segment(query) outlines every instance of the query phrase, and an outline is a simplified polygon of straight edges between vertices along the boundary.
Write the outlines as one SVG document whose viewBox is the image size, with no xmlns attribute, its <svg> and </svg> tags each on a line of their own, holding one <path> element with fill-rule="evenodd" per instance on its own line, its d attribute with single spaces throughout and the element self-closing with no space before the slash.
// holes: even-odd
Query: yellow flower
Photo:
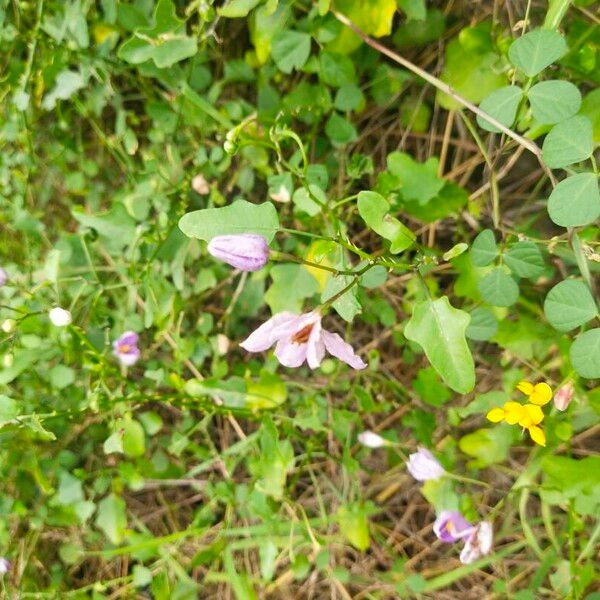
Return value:
<svg viewBox="0 0 600 600">
<path fill-rule="evenodd" d="M 535 405 L 542 406 L 548 403 L 552 399 L 553 393 L 551 388 L 547 383 L 543 382 L 535 384 L 535 385 L 527 381 L 522 381 L 517 384 L 517 389 L 523 393 L 528 397 L 529 402 Z"/>
<path fill-rule="evenodd" d="M 497 423 L 504 421 L 511 425 L 518 424 L 523 428 L 527 429 L 532 440 L 539 445 L 544 446 L 546 442 L 543 430 L 538 425 L 543 421 L 544 415 L 539 405 L 529 404 L 523 405 L 517 402 L 509 401 L 504 404 L 502 408 L 493 408 L 487 413 L 486 418 L 492 422 Z"/>
</svg>

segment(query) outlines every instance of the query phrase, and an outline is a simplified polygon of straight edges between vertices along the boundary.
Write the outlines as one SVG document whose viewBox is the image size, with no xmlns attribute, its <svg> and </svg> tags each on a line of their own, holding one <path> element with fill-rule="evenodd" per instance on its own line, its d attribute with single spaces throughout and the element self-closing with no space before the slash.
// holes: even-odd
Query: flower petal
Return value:
<svg viewBox="0 0 600 600">
<path fill-rule="evenodd" d="M 542 406 L 546 404 L 552 399 L 553 393 L 551 387 L 547 383 L 543 382 L 535 385 L 532 392 L 529 396 L 529 401 L 533 404 L 537 405 Z"/>
<path fill-rule="evenodd" d="M 524 409 L 533 425 L 537 425 L 542 422 L 544 418 L 544 414 L 542 410 L 539 406 L 532 404 L 526 404 Z"/>
<path fill-rule="evenodd" d="M 460 561 L 464 564 L 469 564 L 477 560 L 491 551 L 493 539 L 493 531 L 491 523 L 484 521 L 476 526 L 472 534 L 466 540 L 465 545 L 460 554 Z"/>
<path fill-rule="evenodd" d="M 520 391 L 526 395 L 529 396 L 532 392 L 534 388 L 533 384 L 527 381 L 522 380 L 518 383 L 516 387 Z"/>
<path fill-rule="evenodd" d="M 275 315 L 256 329 L 250 336 L 240 343 L 241 347 L 250 352 L 260 352 L 268 349 L 281 337 L 291 334 L 294 330 L 301 317 L 290 312 L 282 312 Z"/>
<path fill-rule="evenodd" d="M 282 338 L 277 343 L 275 350 L 275 355 L 282 365 L 291 368 L 295 368 L 301 366 L 306 359 L 307 355 L 308 343 L 296 343 L 287 338 Z"/>
<path fill-rule="evenodd" d="M 525 413 L 524 407 L 520 403 L 512 401 L 504 403 L 505 418 L 507 423 L 512 425 L 517 423 L 524 417 Z"/>
<path fill-rule="evenodd" d="M 353 368 L 356 369 L 363 369 L 367 367 L 367 364 L 357 355 L 355 353 L 351 345 L 347 343 L 337 334 L 322 330 L 321 337 L 328 352 L 333 356 L 345 362 Z"/>
<path fill-rule="evenodd" d="M 307 363 L 310 368 L 315 369 L 319 367 L 325 355 L 325 345 L 322 339 L 322 327 L 319 319 L 313 326 L 307 342 Z"/>
<path fill-rule="evenodd" d="M 529 433 L 532 440 L 537 444 L 541 446 L 546 446 L 546 440 L 545 435 L 543 431 L 540 427 L 534 425 L 528 428 Z"/>
<path fill-rule="evenodd" d="M 456 511 L 442 511 L 436 519 L 433 526 L 433 530 L 436 536 L 444 543 L 453 543 L 457 541 L 463 536 L 459 535 L 471 527 L 469 522 L 464 518 L 460 512 Z"/>
<path fill-rule="evenodd" d="M 494 423 L 498 423 L 504 420 L 505 414 L 504 410 L 501 408 L 493 408 L 487 413 L 486 418 L 490 421 Z"/>
</svg>

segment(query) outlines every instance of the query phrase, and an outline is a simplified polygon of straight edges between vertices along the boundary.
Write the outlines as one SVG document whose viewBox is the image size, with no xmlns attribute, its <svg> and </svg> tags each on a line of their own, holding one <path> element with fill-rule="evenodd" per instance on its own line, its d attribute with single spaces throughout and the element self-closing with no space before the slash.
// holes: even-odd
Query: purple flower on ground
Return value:
<svg viewBox="0 0 600 600">
<path fill-rule="evenodd" d="M 224 235 L 215 237 L 210 240 L 207 249 L 212 256 L 227 263 L 232 266 L 243 271 L 256 271 L 261 269 L 267 262 L 269 258 L 269 250 L 267 242 L 265 238 L 259 235 L 251 234 L 242 234 L 238 235 Z"/>
<path fill-rule="evenodd" d="M 0 287 L 3 287 L 7 282 L 9 278 L 8 274 L 4 268 L 0 267 Z"/>
<path fill-rule="evenodd" d="M 363 369 L 368 365 L 356 354 L 350 344 L 346 343 L 338 334 L 329 332 L 322 328 L 321 321 L 321 316 L 316 310 L 305 314 L 299 315 L 288 312 L 282 312 L 275 315 L 252 333 L 240 346 L 250 352 L 259 352 L 264 351 L 276 344 L 275 355 L 282 365 L 293 368 L 301 366 L 305 361 L 311 369 L 318 368 L 324 357 L 326 352 L 348 364 L 355 369 Z"/>
<path fill-rule="evenodd" d="M 113 353 L 122 365 L 128 367 L 133 365 L 140 359 L 140 351 L 137 345 L 138 343 L 138 335 L 132 331 L 127 331 L 121 335 L 118 339 L 113 342 Z"/>
<path fill-rule="evenodd" d="M 459 511 L 442 511 L 436 519 L 433 526 L 433 530 L 436 536 L 444 543 L 453 543 L 467 536 L 474 530 L 469 522 L 463 516 Z"/>
<path fill-rule="evenodd" d="M 493 529 L 491 523 L 487 521 L 482 521 L 472 529 L 473 530 L 467 538 L 464 546 L 460 554 L 460 561 L 464 564 L 469 564 L 477 560 L 491 551 L 493 539 Z"/>
<path fill-rule="evenodd" d="M 407 463 L 407 469 L 414 478 L 419 481 L 423 481 L 437 479 L 441 477 L 445 474 L 445 470 L 431 452 L 425 448 L 419 447 L 417 452 L 409 455 L 409 459 Z"/>
</svg>

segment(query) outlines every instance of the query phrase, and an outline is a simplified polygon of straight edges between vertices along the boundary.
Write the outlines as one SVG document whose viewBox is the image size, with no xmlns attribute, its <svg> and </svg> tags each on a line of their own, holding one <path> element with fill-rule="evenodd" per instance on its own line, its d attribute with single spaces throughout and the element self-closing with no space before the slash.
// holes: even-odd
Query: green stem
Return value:
<svg viewBox="0 0 600 600">
<path fill-rule="evenodd" d="M 448 472 L 444 475 L 451 479 L 462 482 L 476 485 L 488 488 L 492 487 L 491 485 L 485 482 L 475 479 L 459 475 L 452 473 Z"/>
</svg>

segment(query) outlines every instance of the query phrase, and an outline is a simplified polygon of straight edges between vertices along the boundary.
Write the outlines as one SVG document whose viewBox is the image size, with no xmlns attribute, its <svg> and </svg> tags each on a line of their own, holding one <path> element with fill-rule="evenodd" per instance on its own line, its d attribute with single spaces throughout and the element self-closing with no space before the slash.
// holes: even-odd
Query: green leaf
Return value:
<svg viewBox="0 0 600 600">
<path fill-rule="evenodd" d="M 103 443 L 103 450 L 105 454 L 119 453 L 123 453 L 123 436 L 121 431 L 116 431 L 109 436 Z"/>
<path fill-rule="evenodd" d="M 312 296 L 319 291 L 319 285 L 317 281 L 302 265 L 296 264 L 283 264 L 272 267 L 270 272 L 273 282 L 265 294 L 265 300 L 271 309 L 273 314 L 284 311 L 289 311 L 298 313 L 302 312 L 303 300 Z"/>
<path fill-rule="evenodd" d="M 593 138 L 595 143 L 600 142 L 600 88 L 596 88 L 585 95 L 581 105 L 580 114 L 589 118 L 593 127 Z"/>
<path fill-rule="evenodd" d="M 570 349 L 570 358 L 575 370 L 580 376 L 591 379 L 600 378 L 600 328 L 596 328 L 585 332 L 577 337 Z"/>
<path fill-rule="evenodd" d="M 441 79 L 448 84 L 461 96 L 475 103 L 479 103 L 494 90 L 507 84 L 506 76 L 500 71 L 500 57 L 494 50 L 491 36 L 488 27 L 480 26 L 463 29 L 458 36 L 450 41 L 446 47 L 445 59 Z M 448 110 L 461 108 L 461 104 L 449 95 L 438 92 L 437 97 L 442 107 Z"/>
<path fill-rule="evenodd" d="M 104 238 L 110 247 L 116 250 L 121 249 L 132 242 L 135 238 L 136 227 L 135 222 L 121 203 L 117 203 L 107 212 L 94 215 L 90 215 L 76 210 L 72 210 L 72 216 L 81 224 L 92 229 L 96 230 L 99 235 Z"/>
<path fill-rule="evenodd" d="M 185 22 L 177 17 L 176 8 L 171 0 L 158 0 L 154 14 L 153 25 L 149 27 L 143 27 L 135 31 L 133 35 L 123 43 L 118 52 L 118 57 L 131 64 L 141 64 L 151 59 L 158 68 L 167 68 L 180 61 L 195 55 L 197 51 L 197 41 L 195 37 L 187 36 Z"/>
<path fill-rule="evenodd" d="M 9 397 L 5 395 L 0 395 L 0 428 L 13 420 L 13 419 L 19 415 L 19 410 L 16 401 Z"/>
<path fill-rule="evenodd" d="M 470 321 L 469 314 L 450 305 L 448 298 L 444 296 L 434 301 L 428 300 L 418 303 L 414 308 L 411 318 L 406 326 L 404 333 L 406 338 L 419 344 L 423 349 L 429 361 L 449 387 L 460 393 L 469 393 L 475 385 L 475 374 L 473 358 L 465 338 L 465 333 Z"/>
<path fill-rule="evenodd" d="M 448 477 L 442 477 L 425 481 L 421 487 L 421 493 L 435 509 L 437 513 L 446 510 L 460 510 L 460 496 L 456 493 L 453 481 Z"/>
<path fill-rule="evenodd" d="M 357 133 L 356 129 L 352 123 L 340 115 L 336 112 L 333 112 L 327 122 L 325 127 L 325 131 L 332 143 L 334 147 L 342 147 L 356 140 L 357 138 Z"/>
<path fill-rule="evenodd" d="M 597 176 L 593 173 L 581 173 L 565 178 L 555 187 L 548 200 L 548 213 L 553 222 L 560 226 L 567 227 L 583 226 L 594 222 L 600 215 L 600 193 Z"/>
<path fill-rule="evenodd" d="M 497 425 L 493 427 L 484 429 L 479 429 L 462 437 L 459 441 L 459 447 L 462 452 L 474 458 L 472 466 L 479 468 L 502 462 L 507 458 L 513 437 L 513 431 L 508 425 Z"/>
<path fill-rule="evenodd" d="M 97 527 L 102 530 L 111 543 L 116 545 L 122 543 L 124 536 L 124 531 L 127 526 L 126 509 L 125 501 L 120 497 L 114 494 L 110 494 L 98 503 L 96 522 Z"/>
<path fill-rule="evenodd" d="M 302 68 L 308 59 L 311 47 L 311 36 L 307 33 L 290 30 L 279 32 L 273 37 L 271 51 L 273 59 L 280 70 L 285 73 L 290 74 L 294 69 L 298 70 Z"/>
<path fill-rule="evenodd" d="M 416 201 L 422 205 L 427 203 L 438 194 L 445 184 L 444 180 L 437 176 L 438 164 L 438 160 L 434 158 L 422 164 L 417 162 L 408 154 L 401 152 L 393 152 L 387 156 L 387 162 L 388 170 L 399 180 L 401 193 L 403 198 L 408 201 Z"/>
<path fill-rule="evenodd" d="M 539 249 L 536 244 L 530 241 L 520 241 L 510 246 L 507 252 L 503 255 L 504 262 L 511 270 L 515 275 L 525 278 L 535 278 L 540 276 L 544 270 L 544 259 Z"/>
<path fill-rule="evenodd" d="M 542 81 L 531 87 L 527 94 L 530 103 L 533 116 L 540 124 L 555 124 L 570 118 L 574 116 L 580 109 L 582 101 L 582 97 L 578 88 L 573 84 L 567 81 L 558 80 Z"/>
<path fill-rule="evenodd" d="M 284 403 L 287 398 L 287 389 L 285 384 L 278 375 L 270 373 L 266 371 L 262 371 L 260 375 L 260 379 L 256 381 L 250 379 L 246 381 L 247 393 L 246 406 L 252 410 L 271 409 Z"/>
<path fill-rule="evenodd" d="M 225 5 L 218 10 L 220 16 L 230 18 L 235 18 L 246 17 L 252 9 L 256 7 L 262 0 L 228 0 Z"/>
<path fill-rule="evenodd" d="M 417 376 L 412 383 L 413 388 L 423 402 L 435 407 L 440 407 L 451 399 L 452 395 L 446 386 L 442 384 L 436 370 L 430 367 L 428 368 L 419 370 Z"/>
<path fill-rule="evenodd" d="M 323 83 L 333 87 L 340 87 L 357 83 L 357 78 L 354 63 L 346 56 L 329 52 L 322 52 L 320 56 L 319 71 L 319 76 Z"/>
<path fill-rule="evenodd" d="M 509 306 L 513 304 L 517 301 L 519 294 L 519 287 L 513 278 L 504 271 L 503 267 L 497 267 L 488 273 L 479 281 L 478 288 L 484 300 L 494 306 Z"/>
<path fill-rule="evenodd" d="M 406 15 L 409 20 L 417 20 L 421 21 L 425 20 L 427 13 L 427 9 L 425 4 L 425 0 L 397 0 L 398 6 Z"/>
<path fill-rule="evenodd" d="M 218 235 L 253 233 L 261 235 L 266 238 L 268 243 L 272 240 L 279 228 L 279 221 L 276 209 L 270 201 L 260 204 L 253 204 L 244 200 L 239 200 L 226 207 L 202 209 L 185 214 L 179 221 L 179 229 L 188 236 L 208 241 Z"/>
<path fill-rule="evenodd" d="M 68 99 L 81 89 L 85 87 L 87 80 L 79 71 L 73 71 L 69 69 L 65 69 L 57 75 L 54 88 L 49 93 L 44 96 L 42 103 L 42 107 L 47 110 L 54 110 L 57 100 L 64 100 Z"/>
<path fill-rule="evenodd" d="M 589 119 L 583 116 L 575 116 L 554 126 L 550 131 L 543 142 L 542 151 L 544 162 L 551 168 L 562 168 L 582 161 L 590 157 L 593 151 L 592 125 Z"/>
<path fill-rule="evenodd" d="M 466 331 L 466 336 L 470 339 L 478 341 L 486 341 L 492 338 L 496 333 L 498 329 L 498 322 L 495 316 L 490 310 L 483 307 L 478 307 L 471 312 L 471 320 Z"/>
<path fill-rule="evenodd" d="M 361 88 L 354 84 L 348 84 L 339 88 L 335 96 L 334 105 L 336 109 L 343 112 L 348 111 L 358 111 L 363 109 L 366 103 L 364 95 Z"/>
<path fill-rule="evenodd" d="M 485 229 L 479 233 L 471 245 L 470 253 L 470 258 L 473 265 L 479 267 L 483 267 L 492 263 L 498 254 L 498 248 L 493 231 L 489 229 Z"/>
<path fill-rule="evenodd" d="M 565 280 L 554 286 L 547 295 L 544 304 L 544 312 L 548 320 L 555 329 L 564 332 L 569 331 L 586 323 L 597 315 L 598 309 L 589 288 L 584 282 L 576 280 Z"/>
<path fill-rule="evenodd" d="M 352 322 L 355 316 L 361 312 L 361 305 L 358 299 L 358 292 L 357 285 L 353 287 L 333 302 L 332 306 L 341 317 L 348 322 Z M 326 302 L 346 287 L 352 282 L 353 277 L 349 275 L 338 275 L 328 279 L 321 297 L 321 302 Z"/>
<path fill-rule="evenodd" d="M 349 18 L 362 31 L 375 37 L 380 37 L 388 35 L 392 32 L 393 19 L 397 9 L 396 0 L 335 0 L 335 8 Z M 331 49 L 339 52 L 348 53 L 356 49 L 362 42 L 360 38 L 348 28 L 344 27 L 336 39 L 330 45 Z"/>
<path fill-rule="evenodd" d="M 514 123 L 519 105 L 523 96 L 523 91 L 519 86 L 510 85 L 495 90 L 481 102 L 480 108 L 499 122 L 507 127 L 511 127 Z M 498 128 L 490 123 L 482 117 L 477 116 L 477 122 L 482 129 L 492 132 L 501 132 Z"/>
<path fill-rule="evenodd" d="M 75 503 L 84 499 L 83 489 L 81 480 L 73 476 L 69 473 L 65 471 L 60 474 L 59 483 L 56 499 L 59 504 L 64 505 L 70 505 Z"/>
<path fill-rule="evenodd" d="M 415 235 L 397 219 L 389 214 L 390 206 L 383 196 L 375 192 L 367 191 L 359 192 L 358 199 L 358 207 L 359 213 L 368 226 L 381 236 L 391 241 L 390 251 L 393 253 L 398 253 L 410 247 L 413 243 L 415 239 Z"/>
<path fill-rule="evenodd" d="M 56 389 L 63 389 L 71 385 L 76 380 L 76 374 L 75 370 L 64 365 L 59 364 L 53 367 L 48 373 L 49 380 L 52 386 Z"/>
<path fill-rule="evenodd" d="M 529 77 L 533 77 L 560 58 L 568 51 L 567 45 L 563 37 L 555 31 L 541 29 L 537 29 L 525 34 L 513 42 L 509 49 L 508 56 L 513 65 L 520 69 Z"/>
<path fill-rule="evenodd" d="M 341 532 L 348 541 L 356 548 L 361 551 L 367 550 L 370 545 L 368 518 L 368 514 L 365 506 L 361 503 L 354 503 L 339 507 L 336 516 Z"/>
<path fill-rule="evenodd" d="M 123 432 L 122 444 L 123 442 L 123 452 L 130 457 L 135 457 L 142 456 L 145 451 L 145 435 L 144 430 L 141 424 L 134 420 L 126 420 L 120 424 Z"/>
</svg>

